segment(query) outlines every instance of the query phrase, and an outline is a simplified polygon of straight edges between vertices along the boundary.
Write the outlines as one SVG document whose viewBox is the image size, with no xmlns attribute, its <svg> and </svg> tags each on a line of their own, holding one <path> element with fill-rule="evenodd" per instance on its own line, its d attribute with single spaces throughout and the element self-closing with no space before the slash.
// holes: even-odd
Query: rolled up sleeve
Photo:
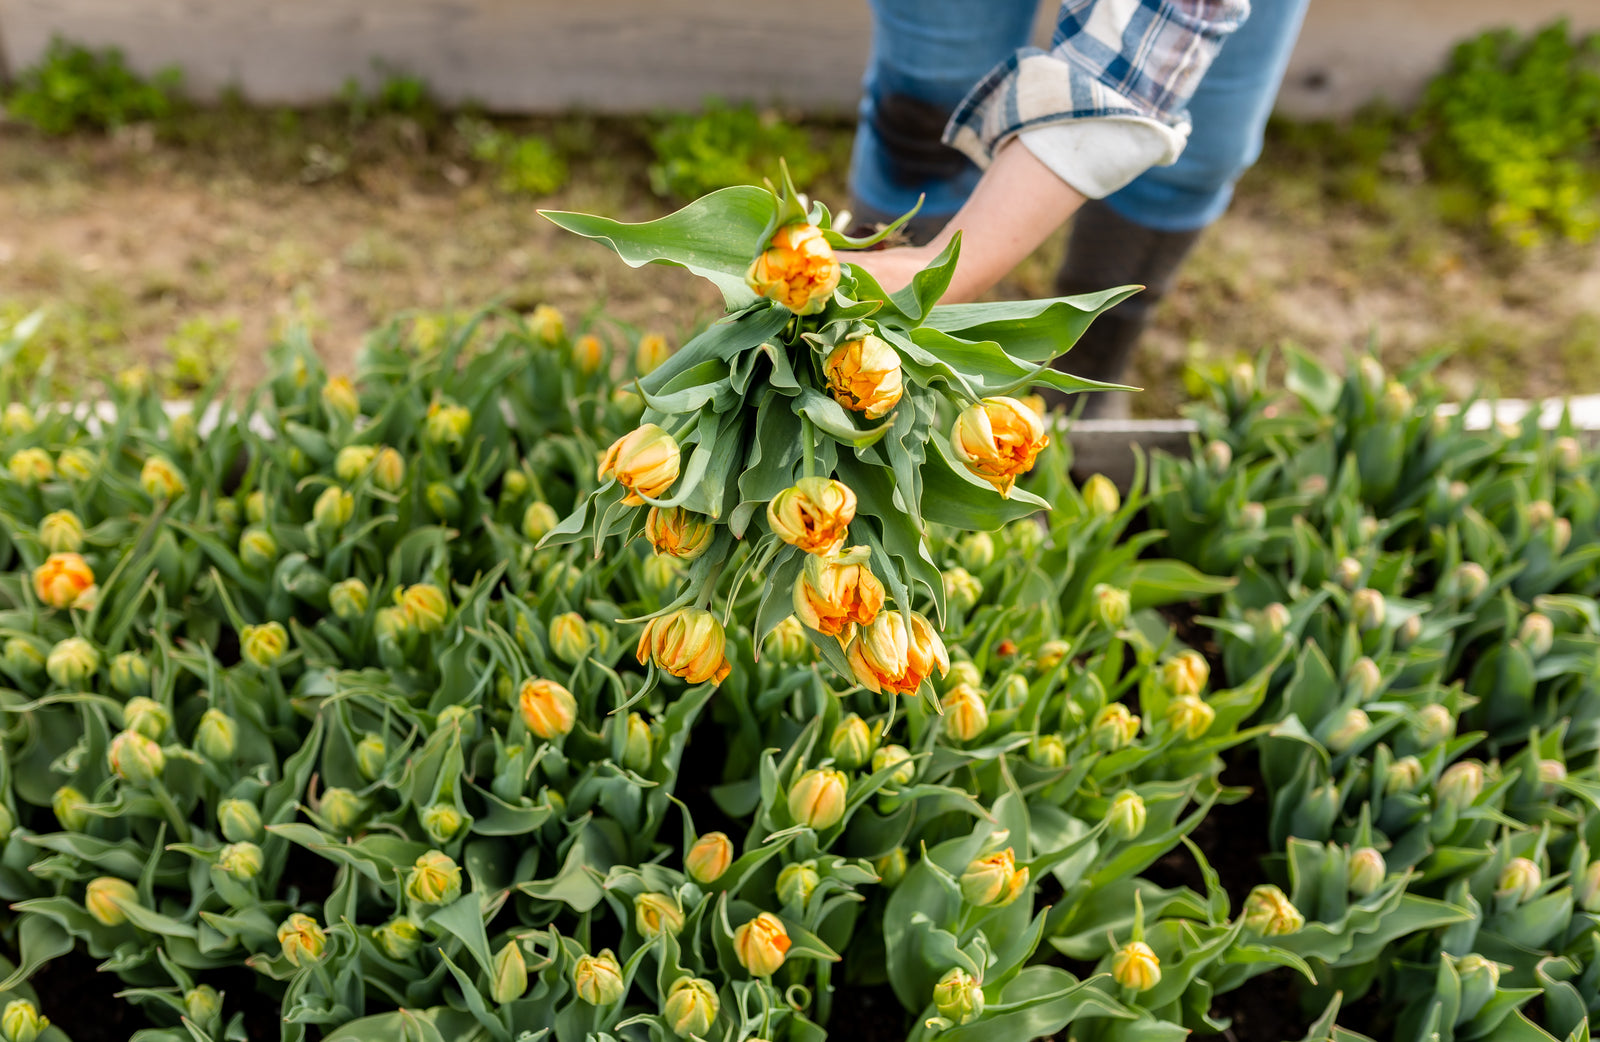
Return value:
<svg viewBox="0 0 1600 1042">
<path fill-rule="evenodd" d="M 1186 105 L 1226 38 L 1248 17 L 1250 0 L 1067 0 L 1062 6 L 1050 51 L 1026 48 L 1009 57 L 968 93 L 947 124 L 943 140 L 985 168 L 1004 143 L 1022 133 L 1026 145 L 1059 175 L 1089 196 L 1107 195 L 1150 166 L 1170 164 L 1181 154 L 1190 130 Z M 1113 121 L 1117 126 L 1091 127 L 1091 121 Z M 1084 124 L 1082 131 L 1058 130 Z M 1049 128 L 1050 134 L 1027 134 Z"/>
</svg>

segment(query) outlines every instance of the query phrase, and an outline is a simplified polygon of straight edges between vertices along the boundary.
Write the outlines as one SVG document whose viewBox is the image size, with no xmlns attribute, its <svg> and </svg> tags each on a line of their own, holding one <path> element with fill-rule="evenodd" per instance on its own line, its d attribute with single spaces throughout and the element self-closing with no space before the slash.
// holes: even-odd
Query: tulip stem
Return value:
<svg viewBox="0 0 1600 1042">
<path fill-rule="evenodd" d="M 149 789 L 159 803 L 181 842 L 186 843 L 190 842 L 191 836 L 187 815 L 181 812 L 168 789 L 158 777 L 152 781 Z"/>
<path fill-rule="evenodd" d="M 812 478 L 815 473 L 815 426 L 808 417 L 801 415 L 802 425 L 803 478 Z"/>
</svg>

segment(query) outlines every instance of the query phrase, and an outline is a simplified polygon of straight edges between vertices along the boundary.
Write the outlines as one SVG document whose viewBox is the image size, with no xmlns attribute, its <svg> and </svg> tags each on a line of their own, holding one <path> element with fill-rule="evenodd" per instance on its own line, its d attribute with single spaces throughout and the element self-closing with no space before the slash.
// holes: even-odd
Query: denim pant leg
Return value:
<svg viewBox="0 0 1600 1042">
<path fill-rule="evenodd" d="M 1184 232 L 1200 230 L 1221 216 L 1231 200 L 1236 181 L 1259 158 L 1265 127 L 1298 35 L 1309 0 L 1254 0 L 1248 20 L 1227 41 L 1197 88 L 1188 108 L 1193 127 L 1186 149 L 1173 166 L 1153 167 L 1104 201 L 1121 217 L 1157 231 Z"/>
<path fill-rule="evenodd" d="M 872 0 L 873 36 L 851 161 L 849 187 L 856 200 L 882 217 L 896 217 L 910 209 L 924 193 L 927 197 L 919 214 L 947 218 L 961 208 L 980 176 L 978 168 L 962 155 L 940 143 L 944 126 L 957 104 L 994 66 L 1028 43 L 1038 0 Z"/>
</svg>

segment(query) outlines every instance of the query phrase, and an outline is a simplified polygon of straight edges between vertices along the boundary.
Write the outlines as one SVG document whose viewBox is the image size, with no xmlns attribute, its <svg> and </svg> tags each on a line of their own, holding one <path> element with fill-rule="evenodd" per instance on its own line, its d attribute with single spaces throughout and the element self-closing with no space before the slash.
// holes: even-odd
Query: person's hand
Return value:
<svg viewBox="0 0 1600 1042">
<path fill-rule="evenodd" d="M 886 292 L 891 294 L 909 285 L 913 276 L 929 265 L 936 255 L 928 251 L 926 247 L 905 246 L 886 249 L 841 253 L 840 258 L 855 267 L 865 270 Z"/>
</svg>

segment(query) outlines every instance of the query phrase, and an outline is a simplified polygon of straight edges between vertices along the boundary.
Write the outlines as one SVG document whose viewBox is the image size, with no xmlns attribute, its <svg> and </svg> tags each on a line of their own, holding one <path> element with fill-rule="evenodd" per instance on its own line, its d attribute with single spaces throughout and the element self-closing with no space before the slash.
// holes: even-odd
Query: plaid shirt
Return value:
<svg viewBox="0 0 1600 1042">
<path fill-rule="evenodd" d="M 1170 163 L 1188 138 L 1189 122 L 1185 106 L 1224 41 L 1248 16 L 1251 0 L 1063 0 L 1050 52 L 1027 47 L 1006 60 L 968 93 L 947 124 L 943 140 L 985 167 L 1000 146 L 1021 131 L 1086 119 L 1125 119 L 1155 125 L 1169 141 Z"/>
</svg>

